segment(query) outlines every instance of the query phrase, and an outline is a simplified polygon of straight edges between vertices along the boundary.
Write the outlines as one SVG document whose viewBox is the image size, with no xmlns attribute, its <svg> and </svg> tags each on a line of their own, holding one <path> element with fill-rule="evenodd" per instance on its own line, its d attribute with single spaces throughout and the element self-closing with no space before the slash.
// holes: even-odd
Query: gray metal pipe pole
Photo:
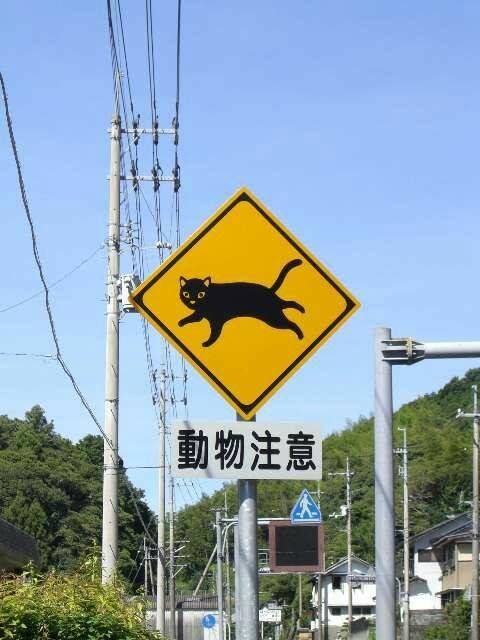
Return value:
<svg viewBox="0 0 480 640">
<path fill-rule="evenodd" d="M 223 596 L 223 561 L 222 544 L 221 515 L 220 510 L 216 510 L 216 519 L 215 523 L 216 527 L 216 538 L 217 560 L 216 583 L 218 610 L 218 640 L 224 640 L 224 618 L 223 613 L 224 609 Z"/>
<path fill-rule="evenodd" d="M 169 525 L 169 608 L 170 612 L 169 623 L 169 632 L 170 640 L 175 640 L 176 634 L 176 609 L 175 586 L 175 550 L 174 527 L 174 516 L 175 512 L 174 495 L 174 480 L 171 474 L 171 466 L 170 468 L 170 502 Z"/>
<path fill-rule="evenodd" d="M 479 636 L 478 630 L 479 616 L 479 421 L 478 417 L 473 417 L 473 473 L 472 482 L 473 486 L 472 491 L 472 562 L 472 582 L 471 591 L 472 613 L 471 625 L 472 623 L 471 636 L 471 640 L 478 640 Z M 477 385 L 473 385 L 473 411 L 474 415 L 478 413 Z"/>
<path fill-rule="evenodd" d="M 376 575 L 376 637 L 380 640 L 395 640 L 396 635 L 395 614 L 395 564 L 393 462 L 392 435 L 393 410 L 392 399 L 392 365 L 384 360 L 382 352 L 383 341 L 391 339 L 391 330 L 387 328 L 377 328 L 375 334 L 375 396 L 374 400 L 375 412 L 375 553 Z"/>
<path fill-rule="evenodd" d="M 258 640 L 258 619 L 259 615 L 258 592 L 258 567 L 257 544 L 257 480 L 237 480 L 239 505 L 238 520 L 238 564 L 236 568 L 238 575 L 238 590 L 235 595 L 236 601 L 237 626 L 236 631 L 238 640 Z M 245 422 L 243 418 L 237 414 L 237 420 Z M 250 421 L 255 421 L 255 415 Z"/>
<path fill-rule="evenodd" d="M 455 341 L 451 342 L 423 342 L 424 356 L 426 359 L 445 358 L 455 358 L 480 357 L 480 341 L 472 341 L 466 342 Z"/>
<path fill-rule="evenodd" d="M 104 428 L 107 440 L 104 440 L 103 501 L 102 543 L 102 582 L 107 583 L 115 579 L 118 551 L 118 420 L 119 398 L 119 323 L 120 309 L 118 297 L 118 288 L 120 265 L 120 155 L 121 119 L 117 112 L 112 119 L 109 200 L 109 213 L 107 239 L 107 301 L 106 324 L 106 365 L 105 388 L 105 415 Z"/>
<path fill-rule="evenodd" d="M 159 436 L 159 464 L 158 487 L 158 511 L 157 534 L 157 582 L 156 605 L 156 629 L 161 635 L 165 635 L 165 444 L 166 422 L 166 372 L 162 370 L 160 376 L 160 386 L 161 416 Z"/>
</svg>

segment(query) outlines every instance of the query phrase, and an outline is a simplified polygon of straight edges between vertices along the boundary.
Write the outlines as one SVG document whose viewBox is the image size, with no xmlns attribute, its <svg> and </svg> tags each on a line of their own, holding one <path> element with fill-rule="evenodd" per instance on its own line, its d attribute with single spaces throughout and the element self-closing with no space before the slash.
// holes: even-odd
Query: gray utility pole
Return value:
<svg viewBox="0 0 480 640">
<path fill-rule="evenodd" d="M 216 557 L 217 561 L 216 580 L 216 586 L 218 606 L 218 640 L 224 640 L 224 619 L 223 614 L 224 610 L 223 593 L 223 572 L 222 533 L 221 510 L 216 508 L 215 513 L 216 518 L 215 522 L 216 532 L 216 546 L 217 552 Z"/>
<path fill-rule="evenodd" d="M 298 605 L 299 609 L 298 614 L 298 625 L 300 628 L 301 624 L 301 618 L 303 614 L 303 604 L 302 583 L 302 574 L 298 574 L 298 585 L 299 601 Z"/>
<path fill-rule="evenodd" d="M 165 468 L 165 447 L 166 425 L 166 374 L 164 369 L 160 374 L 160 393 L 161 411 L 159 435 L 159 465 L 158 488 L 158 510 L 157 533 L 157 583 L 156 606 L 156 629 L 162 636 L 165 635 Z"/>
<path fill-rule="evenodd" d="M 144 598 L 146 599 L 148 595 L 148 582 L 147 563 L 147 559 L 146 542 L 146 538 L 145 535 L 143 539 L 144 561 Z"/>
<path fill-rule="evenodd" d="M 375 390 L 374 394 L 375 414 L 375 555 L 377 592 L 376 599 L 376 637 L 382 640 L 395 640 L 396 635 L 395 612 L 395 573 L 394 514 L 393 457 L 392 436 L 393 415 L 392 392 L 392 366 L 413 364 L 425 359 L 461 358 L 480 357 L 480 341 L 472 342 L 420 342 L 410 338 L 391 338 L 391 328 L 376 328 L 375 337 Z"/>
<path fill-rule="evenodd" d="M 257 524 L 257 480 L 237 480 L 239 505 L 238 522 L 236 537 L 237 548 L 236 585 L 238 576 L 238 584 L 240 588 L 235 590 L 236 608 L 236 639 L 241 640 L 258 640 L 258 619 L 259 615 L 258 592 Z M 245 422 L 243 418 L 237 414 L 237 420 Z M 255 415 L 250 421 L 255 422 Z"/>
<path fill-rule="evenodd" d="M 322 574 L 320 571 L 317 575 L 318 592 L 317 595 L 318 596 L 317 603 L 318 634 L 317 640 L 322 640 L 323 635 L 322 630 L 322 609 L 323 605 L 322 600 Z M 317 482 L 317 504 L 320 509 L 320 499 L 321 495 L 320 486 L 320 479 Z"/>
<path fill-rule="evenodd" d="M 175 550 L 174 527 L 174 515 L 175 511 L 174 506 L 174 480 L 171 474 L 171 465 L 170 467 L 170 502 L 169 525 L 169 607 L 170 611 L 169 626 L 169 630 L 170 640 L 175 640 L 176 634 L 176 609 L 175 586 Z"/>
<path fill-rule="evenodd" d="M 229 527 L 227 526 L 224 533 L 225 564 L 226 570 L 226 614 L 229 633 L 229 637 L 231 637 L 231 625 L 232 621 L 231 608 L 231 587 L 230 564 L 229 537 Z M 224 508 L 225 518 L 228 518 L 227 493 L 225 489 L 224 494 Z"/>
<path fill-rule="evenodd" d="M 403 464 L 401 470 L 401 476 L 403 479 L 403 518 L 404 540 L 403 544 L 404 556 L 404 579 L 403 602 L 403 640 L 409 640 L 410 635 L 409 632 L 409 592 L 410 570 L 410 555 L 409 532 L 409 502 L 408 479 L 408 459 L 407 436 L 407 427 L 397 429 L 403 433 L 403 448 L 396 449 L 395 452 L 403 455 Z"/>
<path fill-rule="evenodd" d="M 121 134 L 131 135 L 137 143 L 143 133 L 152 135 L 154 140 L 158 140 L 159 135 L 169 135 L 175 137 L 178 133 L 177 128 L 139 128 L 135 122 L 133 128 L 122 128 L 120 116 L 118 112 L 119 96 L 119 80 L 118 75 L 115 80 L 116 110 L 112 118 L 112 125 L 110 131 L 111 148 L 109 186 L 109 210 L 107 240 L 107 279 L 106 288 L 107 300 L 105 401 L 104 442 L 103 501 L 102 544 L 102 582 L 107 583 L 115 579 L 118 553 L 118 424 L 119 402 L 119 334 L 120 304 L 119 297 L 121 285 L 120 266 L 120 180 L 132 181 L 134 187 L 138 186 L 139 181 L 153 181 L 154 189 L 158 189 L 160 182 L 171 182 L 178 188 L 178 176 L 157 176 L 121 175 Z"/>
<path fill-rule="evenodd" d="M 104 428 L 106 436 L 104 440 L 103 504 L 102 543 L 102 582 L 107 583 L 115 579 L 118 550 L 118 418 L 119 396 L 119 323 L 120 311 L 119 298 L 120 260 L 120 152 L 121 122 L 120 117 L 117 112 L 112 118 L 112 124 L 110 132 L 111 146 L 109 200 L 109 210 L 107 240 L 107 299 L 105 401 L 105 417 Z"/>
<path fill-rule="evenodd" d="M 354 474 L 350 469 L 350 464 L 349 457 L 346 458 L 346 468 L 345 472 L 328 473 L 329 476 L 344 476 L 346 481 L 346 510 L 347 550 L 347 606 L 348 628 L 348 639 L 351 639 L 353 617 L 352 608 L 352 583 L 351 579 L 352 573 L 352 552 L 351 529 L 351 516 L 352 510 L 351 487 L 351 479 Z"/>
<path fill-rule="evenodd" d="M 479 616 L 479 508 L 479 423 L 480 413 L 478 412 L 477 385 L 472 385 L 473 395 L 473 413 L 466 413 L 458 409 L 457 418 L 473 418 L 473 466 L 472 489 L 472 573 L 471 596 L 472 609 L 471 618 L 471 640 L 478 640 L 479 636 L 478 630 Z"/>
</svg>

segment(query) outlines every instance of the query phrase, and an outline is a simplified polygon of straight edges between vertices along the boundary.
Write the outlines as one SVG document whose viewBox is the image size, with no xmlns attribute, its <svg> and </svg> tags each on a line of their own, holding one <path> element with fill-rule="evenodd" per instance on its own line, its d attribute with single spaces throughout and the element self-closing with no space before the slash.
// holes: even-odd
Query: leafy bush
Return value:
<svg viewBox="0 0 480 640">
<path fill-rule="evenodd" d="M 470 638 L 471 606 L 470 602 L 463 600 L 458 600 L 447 607 L 447 620 L 445 624 L 441 625 L 437 625 L 428 629 L 425 634 L 425 640 L 467 640 Z"/>
<path fill-rule="evenodd" d="M 98 572 L 95 560 L 88 560 L 79 574 L 68 576 L 59 575 L 53 572 L 43 575 L 30 571 L 19 577 L 6 577 L 0 580 L 0 639 L 11 640 L 151 640 L 159 636 L 145 629 L 144 621 L 145 607 L 141 598 L 128 601 L 121 585 L 102 585 L 98 577 Z"/>
</svg>

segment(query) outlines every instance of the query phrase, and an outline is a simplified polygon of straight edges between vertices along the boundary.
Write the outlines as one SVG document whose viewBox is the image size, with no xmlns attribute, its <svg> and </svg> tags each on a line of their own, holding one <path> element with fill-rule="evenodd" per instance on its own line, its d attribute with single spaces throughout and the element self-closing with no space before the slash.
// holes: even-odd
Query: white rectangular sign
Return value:
<svg viewBox="0 0 480 640">
<path fill-rule="evenodd" d="M 172 472 L 175 477 L 185 477 L 227 479 L 320 479 L 322 468 L 322 445 L 319 424 L 264 422 L 229 422 L 179 421 L 174 423 L 172 442 Z"/>
<path fill-rule="evenodd" d="M 259 622 L 281 623 L 282 619 L 282 609 L 272 609 L 264 608 L 259 610 Z"/>
</svg>

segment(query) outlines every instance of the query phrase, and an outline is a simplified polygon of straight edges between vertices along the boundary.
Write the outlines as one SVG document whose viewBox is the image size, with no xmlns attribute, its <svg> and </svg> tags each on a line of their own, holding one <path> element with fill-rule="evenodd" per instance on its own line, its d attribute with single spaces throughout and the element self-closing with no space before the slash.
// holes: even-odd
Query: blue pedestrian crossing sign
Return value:
<svg viewBox="0 0 480 640">
<path fill-rule="evenodd" d="M 216 619 L 214 615 L 212 614 L 207 614 L 203 616 L 202 621 L 202 626 L 206 629 L 210 629 L 214 627 L 216 623 Z"/>
<path fill-rule="evenodd" d="M 304 489 L 300 495 L 291 512 L 290 517 L 292 524 L 297 524 L 322 523 L 322 517 L 321 512 L 315 501 L 308 490 Z"/>
</svg>

